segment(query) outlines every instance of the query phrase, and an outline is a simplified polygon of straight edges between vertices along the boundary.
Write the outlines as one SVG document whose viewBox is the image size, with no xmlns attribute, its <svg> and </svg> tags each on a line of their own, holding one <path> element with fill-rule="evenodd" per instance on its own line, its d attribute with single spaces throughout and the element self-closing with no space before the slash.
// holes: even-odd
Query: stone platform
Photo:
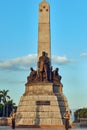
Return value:
<svg viewBox="0 0 87 130">
<path fill-rule="evenodd" d="M 15 128 L 15 130 L 43 130 L 42 128 Z M 0 130 L 11 130 L 13 129 L 9 126 L 0 126 Z M 62 129 L 58 128 L 50 128 L 52 129 L 48 128 L 44 128 L 44 130 L 60 130 L 65 130 L 65 128 L 60 128 Z M 73 128 L 70 130 L 87 130 L 87 128 Z"/>
<path fill-rule="evenodd" d="M 21 98 L 19 103 L 17 111 L 17 115 L 16 122 L 17 126 L 22 127 L 22 126 L 37 127 L 52 127 L 53 125 L 54 129 L 56 127 L 64 127 L 64 124 L 63 115 L 66 109 L 69 109 L 67 100 L 63 93 L 62 92 L 61 85 L 54 85 L 51 83 L 34 83 L 26 86 L 25 92 Z"/>
</svg>

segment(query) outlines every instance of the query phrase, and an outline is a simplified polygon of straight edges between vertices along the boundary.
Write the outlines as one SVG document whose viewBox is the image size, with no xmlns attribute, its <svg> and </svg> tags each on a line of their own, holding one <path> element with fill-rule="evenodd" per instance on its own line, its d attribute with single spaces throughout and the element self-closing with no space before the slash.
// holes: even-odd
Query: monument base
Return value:
<svg viewBox="0 0 87 130">
<path fill-rule="evenodd" d="M 70 110 L 69 109 L 67 100 L 62 91 L 62 86 L 61 84 L 57 85 L 53 85 L 52 83 L 31 83 L 33 84 L 26 85 L 25 93 L 23 95 L 20 100 L 17 111 L 16 121 L 16 125 L 19 127 L 23 126 L 26 127 L 38 127 L 42 128 L 47 127 L 54 127 L 52 128 L 60 127 L 64 127 L 64 121 L 63 116 L 65 112 L 66 109 Z"/>
</svg>

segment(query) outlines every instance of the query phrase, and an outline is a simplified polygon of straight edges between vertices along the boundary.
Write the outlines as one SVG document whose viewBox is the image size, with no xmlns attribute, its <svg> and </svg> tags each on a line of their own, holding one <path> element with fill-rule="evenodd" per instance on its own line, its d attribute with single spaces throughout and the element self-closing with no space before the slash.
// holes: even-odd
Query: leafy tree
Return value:
<svg viewBox="0 0 87 130">
<path fill-rule="evenodd" d="M 74 114 L 75 122 L 79 122 L 79 119 L 82 118 L 87 118 L 87 108 L 82 108 L 77 110 L 74 112 Z"/>
<path fill-rule="evenodd" d="M 9 90 L 0 90 L 0 116 L 2 117 L 3 116 L 7 117 L 11 115 L 9 114 L 13 111 L 11 110 L 14 109 L 16 110 L 17 108 L 16 104 L 15 104 L 8 94 Z"/>
<path fill-rule="evenodd" d="M 0 96 L 0 104 L 1 102 L 1 94 Z"/>
<path fill-rule="evenodd" d="M 3 110 L 3 106 L 0 102 L 0 117 L 2 117 Z"/>
<path fill-rule="evenodd" d="M 10 99 L 10 96 L 8 94 L 9 90 L 0 90 L 0 100 L 3 105 L 3 116 L 5 116 L 5 110 L 6 104 L 8 99 Z"/>
<path fill-rule="evenodd" d="M 0 90 L 0 97 L 1 101 L 5 104 L 8 98 L 9 100 L 10 98 L 10 96 L 8 94 L 9 90 Z"/>
<path fill-rule="evenodd" d="M 14 108 L 16 111 L 17 107 L 16 104 L 12 101 L 14 100 L 9 100 L 6 105 L 7 110 L 6 108 L 7 112 L 6 113 L 7 116 L 10 116 L 10 114 Z"/>
</svg>

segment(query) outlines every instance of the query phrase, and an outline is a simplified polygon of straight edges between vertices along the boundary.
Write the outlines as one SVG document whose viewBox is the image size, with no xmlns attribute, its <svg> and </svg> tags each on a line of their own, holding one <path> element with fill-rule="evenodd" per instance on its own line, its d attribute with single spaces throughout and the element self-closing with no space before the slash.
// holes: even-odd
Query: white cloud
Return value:
<svg viewBox="0 0 87 130">
<path fill-rule="evenodd" d="M 17 58 L 10 60 L 2 62 L 0 62 L 0 68 L 2 69 L 15 70 L 25 70 L 29 69 L 30 66 L 34 66 L 36 64 L 37 60 L 37 55 L 35 54 L 31 54 L 33 55 L 30 55 L 22 57 Z"/>
<path fill-rule="evenodd" d="M 87 53 L 81 53 L 80 56 L 87 56 Z"/>
<path fill-rule="evenodd" d="M 64 64 L 70 62 L 70 60 L 65 56 L 52 56 L 52 62 L 55 64 Z"/>
<path fill-rule="evenodd" d="M 37 65 L 37 55 L 35 54 L 30 54 L 30 55 L 22 57 L 17 58 L 10 60 L 2 62 L 0 62 L 0 67 L 1 69 L 14 70 L 29 70 L 30 67 L 33 67 Z M 55 64 L 64 64 L 70 62 L 70 60 L 65 56 L 61 57 L 63 56 L 52 56 L 52 63 Z"/>
</svg>

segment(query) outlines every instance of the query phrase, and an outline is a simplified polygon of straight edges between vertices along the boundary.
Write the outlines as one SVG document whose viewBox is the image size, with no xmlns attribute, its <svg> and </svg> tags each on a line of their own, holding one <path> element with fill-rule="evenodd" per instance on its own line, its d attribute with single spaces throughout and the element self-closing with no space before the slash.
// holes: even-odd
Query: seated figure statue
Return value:
<svg viewBox="0 0 87 130">
<path fill-rule="evenodd" d="M 42 55 L 43 56 L 39 57 L 38 66 L 38 71 L 39 77 L 41 81 L 48 81 L 49 77 L 50 63 L 50 61 L 46 54 L 47 53 L 43 51 L 42 54 Z"/>
<path fill-rule="evenodd" d="M 53 72 L 53 82 L 56 83 L 60 83 L 62 77 L 58 74 L 59 69 L 57 67 Z"/>
<path fill-rule="evenodd" d="M 28 82 L 31 82 L 35 80 L 37 75 L 37 71 L 35 71 L 31 66 L 30 70 L 31 70 L 30 74 L 27 78 Z"/>
</svg>

